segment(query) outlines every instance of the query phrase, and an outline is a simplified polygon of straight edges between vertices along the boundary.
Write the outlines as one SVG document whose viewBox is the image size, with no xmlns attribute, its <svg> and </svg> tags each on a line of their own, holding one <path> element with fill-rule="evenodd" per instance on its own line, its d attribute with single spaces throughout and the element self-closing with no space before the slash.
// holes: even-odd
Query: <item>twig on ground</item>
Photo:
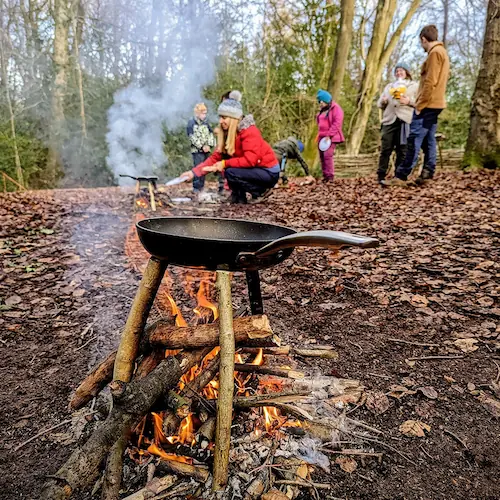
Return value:
<svg viewBox="0 0 500 500">
<path fill-rule="evenodd" d="M 363 351 L 362 347 L 358 344 L 349 340 L 347 340 L 348 343 L 353 345 L 357 347 L 360 351 L 360 353 L 363 353 Z"/>
<path fill-rule="evenodd" d="M 433 356 L 413 357 L 407 359 L 410 361 L 428 360 L 449 359 L 460 359 L 466 357 L 462 355 L 435 355 L 437 356 Z"/>
<path fill-rule="evenodd" d="M 412 345 L 427 347 L 440 347 L 440 344 L 426 343 L 407 341 L 407 340 L 392 338 L 388 338 L 387 341 L 392 342 L 405 344 Z"/>
<path fill-rule="evenodd" d="M 443 431 L 444 433 L 449 435 L 453 438 L 464 447 L 464 449 L 468 450 L 469 449 L 467 445 L 465 444 L 463 440 L 462 440 L 455 434 L 449 430 L 448 429 L 444 429 Z"/>
<path fill-rule="evenodd" d="M 322 489 L 331 489 L 331 485 L 329 484 L 321 483 L 317 483 L 310 481 L 306 479 L 301 479 L 303 480 L 277 480 L 276 479 L 275 484 L 281 485 L 304 486 L 311 488 Z"/>
<path fill-rule="evenodd" d="M 401 452 L 395 448 L 388 444 L 375 438 L 362 435 L 363 434 L 351 433 L 354 436 L 367 441 L 376 443 L 388 448 L 389 449 L 395 452 L 403 458 L 412 464 L 416 466 L 417 466 L 417 464 Z"/>
<path fill-rule="evenodd" d="M 497 369 L 497 376 L 495 380 L 495 383 L 498 383 L 500 379 L 500 366 L 497 362 L 492 359 L 493 363 L 496 365 Z"/>
<path fill-rule="evenodd" d="M 87 346 L 89 343 L 98 338 L 96 337 L 98 336 L 94 336 L 90 338 L 86 343 L 79 347 L 80 348 L 75 349 L 75 352 L 80 350 Z"/>
<path fill-rule="evenodd" d="M 45 429 L 41 431 L 22 443 L 15 448 L 14 447 L 14 452 L 16 452 L 32 441 L 41 436 L 49 432 L 65 425 L 72 422 L 72 419 L 68 419 L 47 429 Z"/>
<path fill-rule="evenodd" d="M 389 380 L 392 378 L 392 377 L 380 374 L 373 373 L 369 373 L 367 374 L 375 377 L 383 378 Z"/>
<path fill-rule="evenodd" d="M 373 479 L 370 478 L 361 474 L 357 473 L 357 476 L 371 483 L 373 482 Z"/>
<path fill-rule="evenodd" d="M 424 446 L 420 445 L 420 448 L 423 453 L 429 458 L 434 461 L 436 459 L 430 455 L 423 447 Z"/>
</svg>

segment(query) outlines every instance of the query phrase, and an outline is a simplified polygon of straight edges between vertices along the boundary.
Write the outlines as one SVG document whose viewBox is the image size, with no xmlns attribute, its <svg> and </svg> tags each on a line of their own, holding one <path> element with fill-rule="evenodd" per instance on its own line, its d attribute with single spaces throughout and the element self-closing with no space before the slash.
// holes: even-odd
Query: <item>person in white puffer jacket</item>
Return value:
<svg viewBox="0 0 500 500">
<path fill-rule="evenodd" d="M 397 79 L 386 86 L 379 99 L 377 105 L 383 110 L 381 132 L 381 148 L 378 168 L 377 173 L 379 184 L 385 179 L 388 170 L 391 153 L 396 150 L 396 165 L 400 165 L 403 162 L 406 152 L 407 139 L 409 134 L 409 129 L 412 118 L 418 87 L 418 83 L 412 80 L 409 66 L 403 62 L 399 62 L 395 67 L 394 73 Z"/>
</svg>

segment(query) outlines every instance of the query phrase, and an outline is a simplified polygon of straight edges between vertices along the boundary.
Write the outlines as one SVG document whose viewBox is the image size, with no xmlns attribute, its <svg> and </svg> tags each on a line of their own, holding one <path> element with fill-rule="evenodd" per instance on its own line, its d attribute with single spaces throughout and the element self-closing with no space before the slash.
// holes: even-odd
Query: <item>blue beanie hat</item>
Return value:
<svg viewBox="0 0 500 500">
<path fill-rule="evenodd" d="M 318 102 L 321 101 L 322 101 L 328 104 L 331 103 L 332 99 L 332 97 L 330 93 L 325 90 L 320 89 L 317 93 L 317 98 Z"/>
<path fill-rule="evenodd" d="M 302 153 L 304 150 L 304 143 L 303 145 L 302 141 L 298 140 L 297 142 L 299 150 Z"/>
<path fill-rule="evenodd" d="M 411 78 L 411 71 L 410 67 L 406 62 L 402 61 L 399 61 L 395 66 L 394 72 L 395 71 L 399 68 L 401 68 L 405 70 L 407 74 L 408 77 Z"/>
</svg>

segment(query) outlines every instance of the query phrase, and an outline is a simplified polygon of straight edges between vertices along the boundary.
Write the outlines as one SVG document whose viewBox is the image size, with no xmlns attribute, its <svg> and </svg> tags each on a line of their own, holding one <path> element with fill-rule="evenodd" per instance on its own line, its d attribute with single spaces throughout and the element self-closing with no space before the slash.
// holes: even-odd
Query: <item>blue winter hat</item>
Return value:
<svg viewBox="0 0 500 500">
<path fill-rule="evenodd" d="M 405 70 L 407 74 L 408 77 L 411 78 L 411 71 L 410 67 L 406 62 L 402 61 L 399 61 L 395 66 L 394 71 L 395 71 L 399 68 L 401 68 Z"/>
<path fill-rule="evenodd" d="M 302 153 L 304 150 L 304 143 L 303 145 L 302 141 L 298 140 L 297 143 L 299 150 Z"/>
<path fill-rule="evenodd" d="M 322 101 L 328 104 L 331 103 L 332 99 L 332 97 L 330 93 L 325 90 L 320 89 L 317 93 L 317 98 L 318 102 Z"/>
<path fill-rule="evenodd" d="M 218 115 L 238 119 L 242 118 L 243 112 L 242 105 L 240 101 L 242 96 L 240 91 L 234 90 L 229 93 L 229 97 L 221 102 L 218 108 Z"/>
</svg>

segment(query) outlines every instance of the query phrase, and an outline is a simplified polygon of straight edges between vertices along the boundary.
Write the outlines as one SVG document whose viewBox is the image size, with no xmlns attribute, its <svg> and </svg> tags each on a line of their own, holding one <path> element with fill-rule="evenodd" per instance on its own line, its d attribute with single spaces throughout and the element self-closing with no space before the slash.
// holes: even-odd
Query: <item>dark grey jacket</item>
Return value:
<svg viewBox="0 0 500 500">
<path fill-rule="evenodd" d="M 293 137 L 289 137 L 274 144 L 272 147 L 281 167 L 282 160 L 284 155 L 286 155 L 287 160 L 290 159 L 298 161 L 304 170 L 306 175 L 309 175 L 309 170 L 307 164 L 301 155 L 298 145 L 297 139 Z"/>
</svg>

